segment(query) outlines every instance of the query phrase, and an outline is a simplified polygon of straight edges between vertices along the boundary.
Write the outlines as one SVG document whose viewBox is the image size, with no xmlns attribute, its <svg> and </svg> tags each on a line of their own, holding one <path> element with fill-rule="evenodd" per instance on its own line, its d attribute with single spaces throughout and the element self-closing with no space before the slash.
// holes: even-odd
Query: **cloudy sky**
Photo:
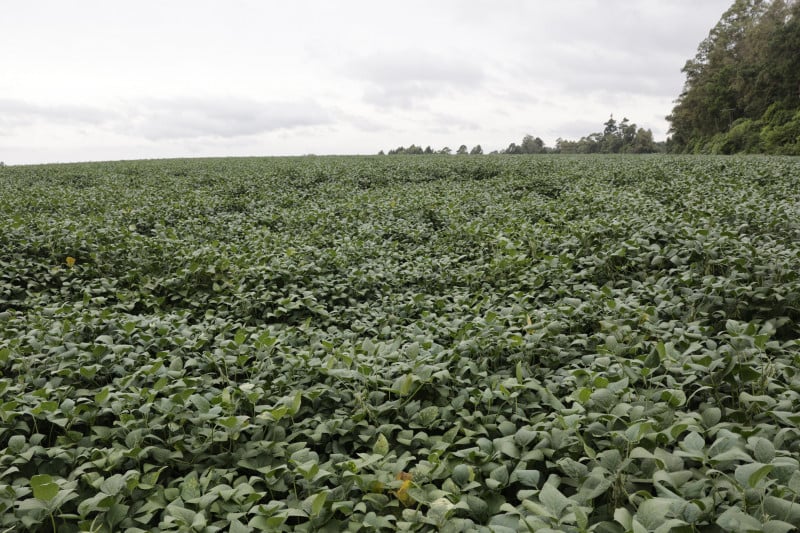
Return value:
<svg viewBox="0 0 800 533">
<path fill-rule="evenodd" d="M 387 2 L 373 0 L 217 1 L 186 0 L 118 2 L 83 0 L 76 2 L 30 0 L 4 3 L 0 34 L 0 159 L 8 164 L 167 157 L 370 153 L 410 143 L 440 147 L 481 144 L 486 152 L 518 142 L 526 132 L 541 137 L 551 146 L 557 137 L 574 138 L 599 130 L 611 113 L 652 129 L 657 141 L 666 137 L 666 116 L 684 81 L 680 69 L 733 0 L 454 0 Z"/>
</svg>

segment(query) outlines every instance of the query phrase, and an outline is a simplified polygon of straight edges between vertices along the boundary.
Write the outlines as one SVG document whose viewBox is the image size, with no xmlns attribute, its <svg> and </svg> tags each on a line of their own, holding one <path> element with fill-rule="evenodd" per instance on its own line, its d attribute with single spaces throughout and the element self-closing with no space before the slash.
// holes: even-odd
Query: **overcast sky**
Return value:
<svg viewBox="0 0 800 533">
<path fill-rule="evenodd" d="M 665 119 L 685 81 L 680 69 L 733 0 L 474 0 L 385 2 L 342 0 L 259 1 L 253 0 L 75 1 L 4 1 L 0 32 L 0 159 L 8 164 L 168 157 L 374 153 L 400 145 L 459 146 L 481 144 L 485 151 L 503 148 L 530 132 L 552 146 L 558 137 L 573 139 L 599 130 L 611 112 L 652 130 L 657 141 L 665 138 L 668 125 Z"/>
</svg>

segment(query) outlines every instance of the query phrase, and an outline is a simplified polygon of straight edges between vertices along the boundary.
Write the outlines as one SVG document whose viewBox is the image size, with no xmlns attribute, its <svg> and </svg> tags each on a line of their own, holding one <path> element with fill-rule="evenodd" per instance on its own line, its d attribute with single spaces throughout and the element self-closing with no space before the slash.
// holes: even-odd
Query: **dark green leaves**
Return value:
<svg viewBox="0 0 800 533">
<path fill-rule="evenodd" d="M 779 159 L 647 158 L 485 158 L 479 160 L 347 158 L 146 162 L 5 169 L 0 192 L 0 529 L 262 531 L 410 530 L 589 531 L 733 528 L 787 531 L 786 524 L 798 524 L 799 353 L 798 161 Z"/>
</svg>

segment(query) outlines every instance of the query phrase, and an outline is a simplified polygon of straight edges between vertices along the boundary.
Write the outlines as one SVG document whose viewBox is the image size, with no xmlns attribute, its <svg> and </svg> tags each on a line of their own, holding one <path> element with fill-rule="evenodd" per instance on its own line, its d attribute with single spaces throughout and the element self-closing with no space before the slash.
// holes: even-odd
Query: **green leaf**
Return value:
<svg viewBox="0 0 800 533">
<path fill-rule="evenodd" d="M 593 391 L 587 387 L 581 387 L 576 393 L 576 398 L 580 404 L 586 404 L 589 400 Z"/>
<path fill-rule="evenodd" d="M 181 504 L 172 504 L 168 506 L 166 510 L 168 514 L 176 518 L 179 522 L 186 526 L 191 526 L 194 521 L 196 516 L 196 512 L 192 510 L 182 506 L 182 501 Z"/>
<path fill-rule="evenodd" d="M 538 435 L 537 432 L 527 429 L 523 428 L 518 430 L 514 436 L 514 442 L 521 447 L 525 448 L 532 442 L 536 439 Z"/>
<path fill-rule="evenodd" d="M 575 498 L 581 502 L 588 503 L 607 492 L 614 482 L 615 478 L 606 472 L 605 476 L 602 469 L 596 469 L 583 481 Z"/>
<path fill-rule="evenodd" d="M 762 531 L 765 533 L 787 533 L 796 530 L 795 526 L 789 523 L 777 520 L 769 520 L 768 522 L 764 523 Z"/>
<path fill-rule="evenodd" d="M 661 526 L 667 520 L 667 516 L 671 511 L 674 504 L 680 501 L 668 498 L 656 497 L 645 500 L 641 503 L 638 508 L 635 516 L 638 521 L 649 530 L 654 530 Z"/>
<path fill-rule="evenodd" d="M 614 510 L 614 520 L 622 526 L 627 531 L 633 530 L 633 516 L 625 507 L 621 507 Z"/>
<path fill-rule="evenodd" d="M 541 473 L 537 470 L 516 470 L 512 473 L 511 478 L 511 482 L 517 481 L 523 485 L 527 487 L 537 487 L 541 477 Z"/>
<path fill-rule="evenodd" d="M 706 445 L 705 440 L 699 434 L 695 432 L 690 432 L 684 439 L 681 444 L 681 447 L 688 451 L 694 452 L 698 452 L 703 456 Z"/>
<path fill-rule="evenodd" d="M 439 414 L 439 408 L 435 406 L 429 406 L 419 412 L 417 416 L 421 424 L 426 427 L 431 425 L 435 421 Z"/>
<path fill-rule="evenodd" d="M 721 410 L 716 407 L 708 407 L 701 412 L 701 417 L 706 428 L 710 428 L 714 426 L 720 422 L 722 415 Z"/>
<path fill-rule="evenodd" d="M 114 503 L 107 511 L 105 514 L 105 520 L 112 530 L 120 523 L 127 518 L 129 510 L 129 506 L 119 503 Z"/>
<path fill-rule="evenodd" d="M 293 396 L 289 408 L 288 413 L 291 417 L 298 413 L 302 403 L 302 393 L 298 390 Z"/>
<path fill-rule="evenodd" d="M 740 461 L 745 462 L 749 462 L 753 460 L 745 451 L 737 447 L 735 447 L 715 455 L 710 458 L 711 462 L 716 464 L 721 463 Z"/>
<path fill-rule="evenodd" d="M 201 488 L 197 472 L 193 471 L 186 475 L 180 485 L 180 496 L 185 501 L 193 500 L 201 496 Z M 193 519 L 187 522 L 191 523 Z"/>
<path fill-rule="evenodd" d="M 26 438 L 21 435 L 14 435 L 10 437 L 8 444 L 8 451 L 15 454 L 18 453 L 24 449 L 26 442 Z"/>
<path fill-rule="evenodd" d="M 110 393 L 110 388 L 106 387 L 99 392 L 94 396 L 94 400 L 96 404 L 104 404 Z"/>
<path fill-rule="evenodd" d="M 507 485 L 509 480 L 509 474 L 506 466 L 502 465 L 490 471 L 490 479 L 496 481 L 501 488 Z"/>
<path fill-rule="evenodd" d="M 248 533 L 252 530 L 250 528 L 237 519 L 233 518 L 231 521 L 229 527 L 229 533 Z"/>
<path fill-rule="evenodd" d="M 514 442 L 514 437 L 508 436 L 495 439 L 494 438 L 493 445 L 494 450 L 508 457 L 516 459 L 520 458 L 520 453 Z"/>
<path fill-rule="evenodd" d="M 324 507 L 327 499 L 327 491 L 323 491 L 314 496 L 311 505 L 311 516 L 318 516 Z"/>
<path fill-rule="evenodd" d="M 258 515 L 253 517 L 248 523 L 247 525 L 250 530 L 256 529 L 270 532 L 275 531 L 279 531 L 279 529 L 286 521 L 288 517 L 282 515 L 270 516 L 270 517 Z"/>
<path fill-rule="evenodd" d="M 104 493 L 112 496 L 118 494 L 122 489 L 126 487 L 126 482 L 122 475 L 118 474 L 115 474 L 104 480 L 100 486 L 100 490 Z"/>
<path fill-rule="evenodd" d="M 40 499 L 33 498 L 20 501 L 17 505 L 17 509 L 20 511 L 50 511 L 49 507 L 46 502 Z"/>
<path fill-rule="evenodd" d="M 474 473 L 472 469 L 469 465 L 461 464 L 457 464 L 454 468 L 451 475 L 452 479 L 457 483 L 462 486 L 469 482 L 474 481 Z"/>
<path fill-rule="evenodd" d="M 768 495 L 764 498 L 763 503 L 764 510 L 774 519 L 784 521 L 793 524 L 796 528 L 800 528 L 800 503 Z"/>
<path fill-rule="evenodd" d="M 768 440 L 761 437 L 757 438 L 753 447 L 755 459 L 762 463 L 770 463 L 775 457 L 775 446 Z"/>
<path fill-rule="evenodd" d="M 411 391 L 413 383 L 413 377 L 411 374 L 407 374 L 402 380 L 400 384 L 399 393 L 402 396 L 407 396 Z"/>
<path fill-rule="evenodd" d="M 745 514 L 739 507 L 731 507 L 717 517 L 716 522 L 724 531 L 735 533 L 743 533 L 758 532 L 762 531 L 762 526 L 761 522 L 752 516 Z"/>
<path fill-rule="evenodd" d="M 737 466 L 735 473 L 735 477 L 737 481 L 745 487 L 756 488 L 760 481 L 770 473 L 774 468 L 772 464 L 752 463 Z"/>
<path fill-rule="evenodd" d="M 384 456 L 388 454 L 389 450 L 389 443 L 387 439 L 383 434 L 379 434 L 373 446 L 373 453 Z"/>
<path fill-rule="evenodd" d="M 55 498 L 61 488 L 55 483 L 50 475 L 34 475 L 30 480 L 30 485 L 32 488 L 34 497 L 43 501 L 48 502 Z"/>
<path fill-rule="evenodd" d="M 539 494 L 539 499 L 553 515 L 560 518 L 567 507 L 574 503 L 560 492 L 552 483 L 546 483 L 543 487 Z"/>
</svg>

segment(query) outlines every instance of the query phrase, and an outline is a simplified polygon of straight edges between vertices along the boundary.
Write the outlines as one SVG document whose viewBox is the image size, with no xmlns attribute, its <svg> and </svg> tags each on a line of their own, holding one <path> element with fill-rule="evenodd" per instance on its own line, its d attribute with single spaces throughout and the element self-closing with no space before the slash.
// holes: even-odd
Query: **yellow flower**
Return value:
<svg viewBox="0 0 800 533">
<path fill-rule="evenodd" d="M 67 256 L 65 260 L 66 264 L 69 268 L 72 268 L 75 264 L 76 260 L 74 257 L 68 256 Z"/>
</svg>

